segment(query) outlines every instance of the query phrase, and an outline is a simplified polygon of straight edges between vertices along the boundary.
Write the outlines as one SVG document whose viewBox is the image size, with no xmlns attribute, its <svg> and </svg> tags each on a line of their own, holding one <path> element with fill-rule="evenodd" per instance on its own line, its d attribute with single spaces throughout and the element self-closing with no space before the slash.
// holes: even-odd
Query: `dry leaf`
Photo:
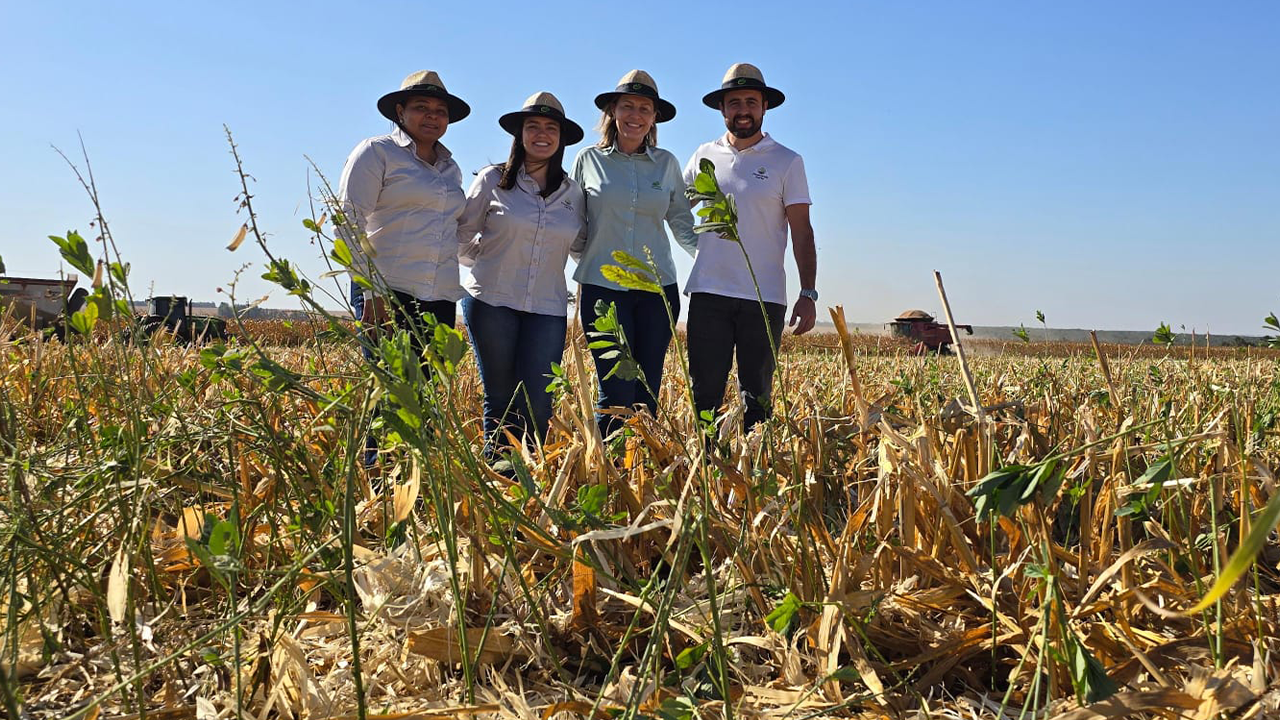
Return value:
<svg viewBox="0 0 1280 720">
<path fill-rule="evenodd" d="M 227 251 L 235 251 L 239 247 L 246 237 L 248 229 L 247 223 L 241 225 L 241 227 L 231 242 L 227 247 Z"/>
<path fill-rule="evenodd" d="M 123 622 L 126 617 L 127 608 L 130 570 L 129 565 L 129 558 L 122 544 L 118 551 L 111 567 L 108 582 L 107 597 L 108 611 L 113 621 L 118 623 Z"/>
<path fill-rule="evenodd" d="M 522 658 L 527 656 L 511 637 L 498 634 L 497 629 L 468 628 L 466 632 L 468 658 L 473 659 L 477 657 L 480 664 L 499 664 L 511 658 Z M 423 655 L 437 661 L 452 664 L 462 662 L 462 653 L 457 634 L 452 628 L 438 628 L 419 633 L 410 633 L 408 637 L 408 650 L 416 654 Z"/>
</svg>

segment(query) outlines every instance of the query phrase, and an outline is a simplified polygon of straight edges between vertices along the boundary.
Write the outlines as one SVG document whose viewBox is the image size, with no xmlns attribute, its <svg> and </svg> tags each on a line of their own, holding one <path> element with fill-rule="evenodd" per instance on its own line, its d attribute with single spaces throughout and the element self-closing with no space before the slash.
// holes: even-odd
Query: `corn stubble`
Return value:
<svg viewBox="0 0 1280 720">
<path fill-rule="evenodd" d="M 514 458 L 514 480 L 479 464 L 479 383 L 469 358 L 431 399 L 439 408 L 433 428 L 411 441 L 371 423 L 385 403 L 353 346 L 318 336 L 323 325 L 242 326 L 299 385 L 283 390 L 246 371 L 200 360 L 199 349 L 78 342 L 63 346 L 25 337 L 0 344 L 0 430 L 5 470 L 0 560 L 5 707 L 31 716 L 284 717 L 966 717 L 1265 717 L 1276 711 L 1277 542 L 1268 537 L 1243 579 L 1204 613 L 1184 614 L 1205 594 L 1275 492 L 1280 381 L 1274 353 L 1185 359 L 1109 350 L 1111 390 L 1088 349 L 1069 357 L 980 351 L 970 364 L 989 423 L 974 421 L 954 358 L 915 357 L 885 338 L 819 336 L 786 343 L 780 382 L 792 414 L 745 438 L 736 432 L 735 399 L 713 444 L 701 441 L 679 370 L 663 390 L 663 418 L 632 417 L 626 439 L 606 445 L 593 431 L 589 365 L 580 331 L 565 350 L 565 378 L 549 443 Z M 383 449 L 374 472 L 357 463 L 371 426 Z"/>
</svg>

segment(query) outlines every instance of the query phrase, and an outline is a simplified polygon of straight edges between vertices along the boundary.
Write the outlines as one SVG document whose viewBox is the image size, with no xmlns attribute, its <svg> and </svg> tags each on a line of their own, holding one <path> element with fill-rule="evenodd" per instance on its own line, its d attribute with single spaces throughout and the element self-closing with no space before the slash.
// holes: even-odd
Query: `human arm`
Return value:
<svg viewBox="0 0 1280 720">
<path fill-rule="evenodd" d="M 466 202 L 458 223 L 459 261 L 462 266 L 471 267 L 480 252 L 479 236 L 488 214 L 493 189 L 496 185 L 500 172 L 496 166 L 490 166 L 479 173 L 466 193 Z"/>
<path fill-rule="evenodd" d="M 570 256 L 576 264 L 580 261 L 586 244 L 587 236 L 587 217 L 585 196 L 577 182 L 570 179 L 575 184 L 570 196 L 575 207 L 579 225 L 579 230 L 574 240 L 571 244 L 569 252 Z"/>
<path fill-rule="evenodd" d="M 579 187 L 580 199 L 578 205 L 581 222 L 579 233 L 571 245 L 570 250 L 570 255 L 576 263 L 580 261 L 585 250 L 588 238 L 586 196 L 586 188 L 584 184 L 584 174 L 583 170 L 584 152 L 579 152 L 569 172 L 569 178 Z"/>
<path fill-rule="evenodd" d="M 688 184 L 682 175 L 674 158 L 672 156 L 667 166 L 665 185 L 671 189 L 666 216 L 666 220 L 677 243 L 691 256 L 695 256 L 699 237 L 693 229 L 696 224 L 691 209 L 694 204 L 685 197 L 685 190 Z"/>
<path fill-rule="evenodd" d="M 349 156 L 341 176 L 337 199 L 343 220 L 335 224 L 335 233 L 347 246 L 353 257 L 352 274 L 366 277 L 371 273 L 370 258 L 375 254 L 367 238 L 367 220 L 376 208 L 383 186 L 386 165 L 384 157 L 368 139 L 358 145 Z"/>
<path fill-rule="evenodd" d="M 810 206 L 806 202 L 786 206 L 785 212 L 791 235 L 793 250 L 802 289 L 815 289 L 817 264 L 816 247 L 813 229 L 810 220 Z M 788 325 L 794 327 L 794 334 L 799 335 L 806 333 L 814 327 L 816 322 L 816 302 L 808 297 L 800 296 L 795 303 Z"/>
</svg>

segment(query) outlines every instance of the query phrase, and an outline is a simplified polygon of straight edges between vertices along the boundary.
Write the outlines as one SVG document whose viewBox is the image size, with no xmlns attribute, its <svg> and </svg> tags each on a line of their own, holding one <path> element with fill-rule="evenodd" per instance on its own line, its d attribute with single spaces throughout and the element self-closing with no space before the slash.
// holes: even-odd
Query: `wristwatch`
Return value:
<svg viewBox="0 0 1280 720">
<path fill-rule="evenodd" d="M 819 294 L 816 289 L 801 289 L 799 292 L 800 297 L 808 298 L 809 299 L 816 303 L 819 297 Z"/>
</svg>

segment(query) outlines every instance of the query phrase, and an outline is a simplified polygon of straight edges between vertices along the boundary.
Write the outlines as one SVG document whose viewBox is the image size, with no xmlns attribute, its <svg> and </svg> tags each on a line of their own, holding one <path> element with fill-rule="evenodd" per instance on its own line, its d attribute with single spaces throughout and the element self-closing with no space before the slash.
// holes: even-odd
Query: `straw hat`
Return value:
<svg viewBox="0 0 1280 720">
<path fill-rule="evenodd" d="M 470 114 L 470 107 L 466 102 L 448 92 L 435 71 L 421 70 L 408 75 L 401 84 L 401 89 L 382 96 L 377 103 L 377 107 L 381 114 L 393 122 L 398 122 L 395 108 L 397 104 L 402 104 L 408 98 L 414 96 L 424 96 L 442 99 L 447 103 L 450 124 L 461 120 Z"/>
<path fill-rule="evenodd" d="M 561 130 L 561 146 L 568 146 L 580 142 L 584 136 L 584 131 L 580 126 L 565 117 L 562 105 L 553 94 L 545 91 L 532 95 L 524 102 L 522 110 L 504 114 L 499 119 L 499 125 L 513 136 L 520 137 L 524 119 L 528 117 L 548 117 L 558 122 Z"/>
<path fill-rule="evenodd" d="M 773 109 L 784 103 L 785 96 L 781 91 L 767 86 L 759 69 L 753 65 L 746 63 L 736 63 L 729 68 L 723 79 L 721 88 L 708 94 L 703 97 L 704 105 L 719 110 L 722 96 L 727 92 L 732 90 L 747 89 L 759 90 L 763 95 L 769 109 Z"/>
<path fill-rule="evenodd" d="M 622 95 L 629 94 L 649 98 L 654 102 L 656 111 L 655 122 L 662 123 L 670 120 L 676 115 L 676 109 L 674 105 L 660 97 L 654 80 L 646 71 L 636 69 L 629 72 L 621 78 L 615 90 L 598 95 L 595 99 L 596 106 L 602 110 L 612 101 Z"/>
</svg>

